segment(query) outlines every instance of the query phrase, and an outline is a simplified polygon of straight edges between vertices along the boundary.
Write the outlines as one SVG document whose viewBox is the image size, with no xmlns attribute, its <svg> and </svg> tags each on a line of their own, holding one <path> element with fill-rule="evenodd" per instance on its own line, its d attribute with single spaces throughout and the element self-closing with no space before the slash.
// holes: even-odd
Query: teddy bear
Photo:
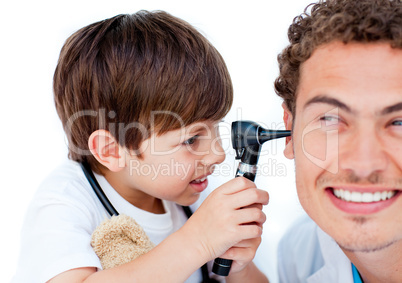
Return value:
<svg viewBox="0 0 402 283">
<path fill-rule="evenodd" d="M 150 240 L 140 225 L 131 217 L 123 214 L 117 216 L 115 215 L 108 219 L 104 220 L 95 230 L 92 235 L 91 245 L 99 258 L 103 269 L 109 269 L 129 262 L 151 250 L 155 245 Z"/>
</svg>

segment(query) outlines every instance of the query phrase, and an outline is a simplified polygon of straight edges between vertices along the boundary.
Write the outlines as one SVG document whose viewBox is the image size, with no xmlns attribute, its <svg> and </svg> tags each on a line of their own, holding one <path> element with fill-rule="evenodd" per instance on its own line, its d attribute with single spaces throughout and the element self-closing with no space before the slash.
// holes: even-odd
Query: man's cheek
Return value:
<svg viewBox="0 0 402 283">
<path fill-rule="evenodd" d="M 318 127 L 311 127 L 305 127 L 301 133 L 299 145 L 299 150 L 304 159 L 308 160 L 311 164 L 315 166 L 328 171 L 331 173 L 336 174 L 338 171 L 338 159 L 339 147 L 338 132 L 335 130 L 330 131 L 326 131 Z"/>
</svg>

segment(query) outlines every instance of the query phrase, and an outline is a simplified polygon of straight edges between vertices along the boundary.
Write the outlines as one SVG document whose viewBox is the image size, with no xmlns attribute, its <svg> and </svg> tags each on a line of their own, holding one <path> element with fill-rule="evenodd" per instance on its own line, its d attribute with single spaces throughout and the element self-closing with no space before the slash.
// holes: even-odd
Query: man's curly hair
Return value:
<svg viewBox="0 0 402 283">
<path fill-rule="evenodd" d="M 402 0 L 330 0 L 324 1 L 320 0 L 318 3 L 309 5 L 304 11 L 304 13 L 294 19 L 288 30 L 288 36 L 290 43 L 278 56 L 280 73 L 275 82 L 275 90 L 278 95 L 284 99 L 285 104 L 294 116 L 295 112 L 296 97 L 301 64 L 308 60 L 314 51 L 319 46 L 334 41 L 341 41 L 345 43 L 354 42 L 370 43 L 371 42 L 389 42 L 393 48 L 402 48 Z"/>
</svg>

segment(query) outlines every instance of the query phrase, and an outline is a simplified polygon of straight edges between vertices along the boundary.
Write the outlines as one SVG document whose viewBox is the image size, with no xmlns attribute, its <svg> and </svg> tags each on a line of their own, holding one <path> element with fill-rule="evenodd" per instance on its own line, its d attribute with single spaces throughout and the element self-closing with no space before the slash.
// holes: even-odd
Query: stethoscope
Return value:
<svg viewBox="0 0 402 283">
<path fill-rule="evenodd" d="M 86 178 L 100 201 L 110 216 L 118 216 L 119 214 L 118 212 L 113 206 L 103 191 L 101 187 L 97 181 L 88 163 L 85 162 L 80 164 Z"/>
<path fill-rule="evenodd" d="M 84 162 L 80 164 L 86 178 L 94 191 L 97 197 L 110 216 L 118 216 L 119 214 L 105 194 L 101 187 L 97 181 L 88 163 Z M 201 268 L 202 275 L 203 281 L 200 283 L 220 283 L 214 279 L 209 278 L 209 272 L 208 274 L 207 264 L 204 264 Z M 182 206 L 187 218 L 191 217 L 192 213 L 191 209 L 187 206 Z"/>
</svg>

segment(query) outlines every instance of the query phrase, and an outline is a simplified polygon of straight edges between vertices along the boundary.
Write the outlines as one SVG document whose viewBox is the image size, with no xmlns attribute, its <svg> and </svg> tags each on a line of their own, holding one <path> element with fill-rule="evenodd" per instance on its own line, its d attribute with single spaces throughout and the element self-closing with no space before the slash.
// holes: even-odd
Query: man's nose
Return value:
<svg viewBox="0 0 402 283">
<path fill-rule="evenodd" d="M 388 156 L 382 141 L 380 134 L 376 131 L 374 127 L 370 127 L 364 128 L 357 129 L 351 134 L 347 140 L 340 143 L 340 149 L 341 154 L 339 157 L 339 166 L 341 170 L 346 170 L 354 172 L 356 176 L 364 178 L 375 172 L 380 172 L 386 170 L 389 161 Z"/>
</svg>

